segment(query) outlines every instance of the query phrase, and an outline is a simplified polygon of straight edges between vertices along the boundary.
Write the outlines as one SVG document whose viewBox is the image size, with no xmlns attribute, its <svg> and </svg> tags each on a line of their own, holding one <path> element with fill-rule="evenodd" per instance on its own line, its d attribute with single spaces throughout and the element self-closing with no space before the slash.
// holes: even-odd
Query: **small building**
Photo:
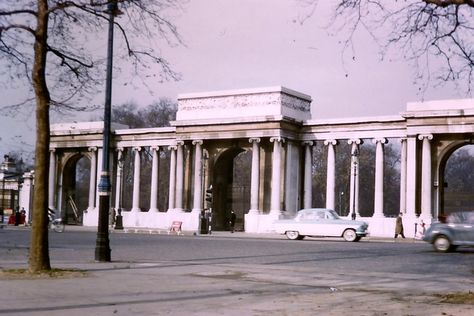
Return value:
<svg viewBox="0 0 474 316">
<path fill-rule="evenodd" d="M 19 209 L 19 194 L 21 179 L 21 174 L 18 172 L 17 167 L 15 160 L 8 155 L 4 155 L 4 161 L 0 165 L 0 212 L 2 223 L 8 223 L 8 218 L 15 210 Z"/>
</svg>

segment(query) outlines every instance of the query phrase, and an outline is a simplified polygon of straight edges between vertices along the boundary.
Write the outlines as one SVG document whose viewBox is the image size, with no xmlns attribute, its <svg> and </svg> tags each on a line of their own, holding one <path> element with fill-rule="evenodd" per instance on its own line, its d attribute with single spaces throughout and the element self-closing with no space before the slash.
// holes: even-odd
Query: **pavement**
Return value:
<svg viewBox="0 0 474 316">
<path fill-rule="evenodd" d="M 14 275 L 6 273 L 0 274 L 0 315 L 66 315 L 70 316 L 89 315 L 251 315 L 259 316 L 270 315 L 420 315 L 474 315 L 472 305 L 446 303 L 439 297 L 427 290 L 433 280 L 408 274 L 390 275 L 367 272 L 346 272 L 336 275 L 330 275 L 303 268 L 290 268 L 282 266 L 223 264 L 206 264 L 201 261 L 115 262 L 104 263 L 86 261 L 76 262 L 64 261 L 55 263 L 55 268 L 68 269 L 68 273 L 57 277 Z M 240 232 L 214 232 L 206 237 L 240 238 L 286 238 L 275 234 L 251 234 Z M 440 282 L 452 291 L 457 283 L 465 285 L 455 290 L 474 290 L 473 283 L 460 280 L 447 279 Z M 14 266 L 26 266 L 26 262 L 1 260 L 0 267 L 4 269 Z M 114 231 L 110 233 L 168 233 L 161 231 Z M 86 230 L 89 228 L 68 226 L 67 230 Z M 394 239 L 370 239 L 382 242 L 394 242 Z M 28 227 L 8 227 L 4 229 L 28 229 Z M 407 238 L 396 242 L 414 242 Z M 366 284 L 369 279 L 374 286 L 370 287 Z M 439 287 L 440 279 L 435 283 Z"/>
</svg>

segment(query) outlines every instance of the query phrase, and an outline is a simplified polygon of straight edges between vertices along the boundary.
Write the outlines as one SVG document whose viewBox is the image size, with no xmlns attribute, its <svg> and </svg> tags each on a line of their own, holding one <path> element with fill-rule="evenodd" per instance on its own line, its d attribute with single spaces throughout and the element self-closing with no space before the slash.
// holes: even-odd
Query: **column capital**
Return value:
<svg viewBox="0 0 474 316">
<path fill-rule="evenodd" d="M 56 148 L 49 148 L 49 152 L 52 153 L 56 152 Z"/>
<path fill-rule="evenodd" d="M 149 147 L 151 148 L 151 150 L 155 151 L 159 151 L 160 150 L 160 146 L 157 145 Z"/>
<path fill-rule="evenodd" d="M 202 145 L 203 144 L 203 140 L 193 140 L 192 143 L 194 145 Z"/>
<path fill-rule="evenodd" d="M 183 146 L 184 145 L 184 141 L 180 140 L 179 140 L 177 141 L 176 142 L 176 146 Z"/>
<path fill-rule="evenodd" d="M 88 151 L 90 152 L 94 152 L 97 151 L 98 148 L 95 146 L 90 146 L 92 147 L 88 147 Z"/>
<path fill-rule="evenodd" d="M 303 146 L 308 146 L 310 147 L 314 145 L 314 142 L 312 141 L 302 141 L 301 144 Z"/>
<path fill-rule="evenodd" d="M 119 153 L 120 153 L 124 151 L 124 148 L 122 147 L 118 147 L 114 150 Z M 93 147 L 96 148 L 98 147 Z"/>
<path fill-rule="evenodd" d="M 170 145 L 169 147 L 168 145 L 168 150 L 173 151 L 173 150 L 176 151 L 177 150 L 177 146 L 175 145 Z"/>
<path fill-rule="evenodd" d="M 261 139 L 259 138 L 249 138 L 249 143 L 260 143 Z"/>
<path fill-rule="evenodd" d="M 324 143 L 324 145 L 328 146 L 329 145 L 337 145 L 338 143 L 338 141 L 334 139 L 328 139 L 330 140 L 325 140 Z"/>
<path fill-rule="evenodd" d="M 132 150 L 135 151 L 140 152 L 142 149 L 143 148 L 139 146 L 135 146 L 135 148 L 134 146 Z"/>
<path fill-rule="evenodd" d="M 379 138 L 376 138 L 372 139 L 372 142 L 375 144 L 379 143 L 384 144 L 388 143 L 388 142 L 387 138 L 383 137 Z"/>
<path fill-rule="evenodd" d="M 363 140 L 359 138 L 355 138 L 353 139 L 349 139 L 347 140 L 347 144 L 351 145 L 354 144 L 358 145 L 363 144 Z"/>
<path fill-rule="evenodd" d="M 420 140 L 422 140 L 426 138 L 428 140 L 432 140 L 433 138 L 433 134 L 421 134 L 416 137 Z"/>
<path fill-rule="evenodd" d="M 285 143 L 285 139 L 283 137 L 277 136 L 279 137 L 272 137 L 270 138 L 270 142 L 278 142 Z"/>
</svg>

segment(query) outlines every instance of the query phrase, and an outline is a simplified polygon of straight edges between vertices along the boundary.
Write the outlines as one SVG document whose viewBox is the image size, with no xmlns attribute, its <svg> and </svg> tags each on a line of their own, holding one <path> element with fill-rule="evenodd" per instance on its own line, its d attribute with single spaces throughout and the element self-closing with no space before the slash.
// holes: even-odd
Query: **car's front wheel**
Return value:
<svg viewBox="0 0 474 316">
<path fill-rule="evenodd" d="M 299 240 L 303 239 L 304 236 L 301 236 L 298 231 L 287 231 L 286 233 L 286 237 L 291 240 Z"/>
<path fill-rule="evenodd" d="M 357 235 L 355 231 L 356 230 L 350 229 L 346 229 L 343 234 L 343 237 L 345 241 L 352 242 L 357 241 L 359 240 Z"/>
<path fill-rule="evenodd" d="M 441 252 L 448 252 L 453 248 L 450 241 L 448 237 L 444 235 L 440 235 L 438 236 L 437 236 L 433 243 L 433 246 L 436 251 Z"/>
</svg>

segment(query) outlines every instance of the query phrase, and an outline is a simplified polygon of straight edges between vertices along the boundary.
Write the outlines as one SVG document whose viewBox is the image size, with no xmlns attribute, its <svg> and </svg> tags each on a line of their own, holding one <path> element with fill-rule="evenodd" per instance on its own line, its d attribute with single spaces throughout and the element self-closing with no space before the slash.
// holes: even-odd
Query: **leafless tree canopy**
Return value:
<svg viewBox="0 0 474 316">
<path fill-rule="evenodd" d="M 349 34 L 345 43 L 345 51 L 353 49 L 353 42 L 355 33 L 360 30 L 367 31 L 381 47 L 384 55 L 391 50 L 401 53 L 403 58 L 413 61 L 416 67 L 418 83 L 425 87 L 429 84 L 443 83 L 449 81 L 455 82 L 461 88 L 468 92 L 472 90 L 474 54 L 472 47 L 474 26 L 473 14 L 474 10 L 474 0 L 411 0 L 397 1 L 375 0 L 340 0 L 335 3 L 334 25 L 340 30 L 349 30 Z M 316 5 L 318 0 L 301 0 Z"/>
<path fill-rule="evenodd" d="M 105 62 L 108 18 L 107 5 L 110 0 L 51 0 L 47 1 L 4 0 L 0 1 L 0 52 L 1 58 L 0 77 L 9 79 L 1 84 L 18 86 L 27 80 L 33 85 L 31 76 L 35 52 L 33 48 L 39 31 L 43 25 L 39 23 L 38 6 L 39 1 L 46 5 L 44 14 L 47 18 L 47 65 L 46 78 L 52 106 L 71 107 L 73 103 L 77 110 L 78 104 L 87 104 L 87 99 L 95 95 L 102 89 L 105 76 Z M 132 72 L 129 77 L 139 74 L 141 78 L 153 77 L 153 80 L 163 80 L 176 79 L 180 76 L 172 70 L 168 62 L 160 53 L 158 44 L 182 44 L 181 39 L 176 28 L 167 15 L 179 10 L 179 0 L 117 0 L 119 11 L 115 21 L 116 30 L 115 43 L 115 60 L 126 59 L 130 62 Z"/>
</svg>

